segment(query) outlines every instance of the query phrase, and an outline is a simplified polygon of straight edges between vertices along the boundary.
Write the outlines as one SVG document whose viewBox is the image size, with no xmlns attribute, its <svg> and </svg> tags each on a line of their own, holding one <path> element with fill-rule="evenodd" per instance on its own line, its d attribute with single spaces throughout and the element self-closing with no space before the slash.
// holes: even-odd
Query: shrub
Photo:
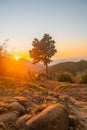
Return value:
<svg viewBox="0 0 87 130">
<path fill-rule="evenodd" d="M 87 82 L 87 70 L 83 71 L 85 72 L 80 73 L 77 77 L 77 82 L 86 84 Z"/>
<path fill-rule="evenodd" d="M 37 73 L 36 79 L 37 79 L 41 80 L 46 78 L 46 75 L 43 73 L 39 73 L 38 75 Z"/>
<path fill-rule="evenodd" d="M 74 81 L 73 75 L 71 73 L 67 72 L 63 72 L 59 74 L 58 77 L 58 81 L 63 82 L 68 82 L 73 83 Z"/>
</svg>

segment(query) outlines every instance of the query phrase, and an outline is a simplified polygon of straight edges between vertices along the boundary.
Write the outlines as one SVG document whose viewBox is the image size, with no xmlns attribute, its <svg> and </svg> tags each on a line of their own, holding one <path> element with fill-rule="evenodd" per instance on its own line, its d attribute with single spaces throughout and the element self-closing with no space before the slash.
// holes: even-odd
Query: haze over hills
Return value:
<svg viewBox="0 0 87 130">
<path fill-rule="evenodd" d="M 20 62 L 24 67 L 25 68 L 29 71 L 32 72 L 37 72 L 43 69 L 44 69 L 44 65 L 40 63 L 36 64 L 32 64 L 32 62 L 28 60 L 24 59 L 20 59 Z"/>
<path fill-rule="evenodd" d="M 0 69 L 0 75 L 5 75 L 9 76 L 13 75 L 11 76 L 17 75 L 21 75 L 22 76 L 26 75 L 30 72 L 37 72 L 45 68 L 44 67 L 43 65 L 39 63 L 34 65 L 34 64 L 31 63 L 31 61 L 25 59 L 21 59 L 17 60 L 6 57 L 3 57 L 0 61 L 0 66 L 1 64 Z"/>
<path fill-rule="evenodd" d="M 68 62 L 68 61 L 71 62 L 77 62 L 81 60 L 83 60 L 87 61 L 87 56 L 83 57 L 79 57 L 75 58 L 62 58 L 54 59 L 53 62 L 52 62 L 48 65 L 51 66 L 59 63 Z"/>
</svg>

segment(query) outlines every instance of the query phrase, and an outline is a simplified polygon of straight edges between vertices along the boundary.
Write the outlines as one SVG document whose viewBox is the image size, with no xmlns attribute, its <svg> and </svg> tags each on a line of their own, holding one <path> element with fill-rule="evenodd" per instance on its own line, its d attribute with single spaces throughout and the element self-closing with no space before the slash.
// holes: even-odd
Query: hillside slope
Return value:
<svg viewBox="0 0 87 130">
<path fill-rule="evenodd" d="M 52 73 L 63 72 L 69 72 L 75 75 L 87 69 L 87 61 L 83 60 L 82 60 L 78 62 L 65 62 L 54 65 L 50 67 L 49 68 L 49 72 L 51 73 L 54 72 Z"/>
</svg>

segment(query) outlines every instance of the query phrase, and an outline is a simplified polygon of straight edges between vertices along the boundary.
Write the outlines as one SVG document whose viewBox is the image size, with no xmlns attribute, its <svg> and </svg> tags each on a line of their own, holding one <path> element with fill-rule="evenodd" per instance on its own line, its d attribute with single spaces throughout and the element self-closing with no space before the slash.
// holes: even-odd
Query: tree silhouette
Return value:
<svg viewBox="0 0 87 130">
<path fill-rule="evenodd" d="M 8 55 L 7 51 L 6 47 L 7 49 L 7 43 L 8 39 L 7 39 L 2 43 L 0 43 L 0 75 L 3 75 L 5 71 L 6 67 L 5 66 L 5 60 Z"/>
<path fill-rule="evenodd" d="M 10 40 L 8 38 L 3 42 L 5 43 L 0 44 L 0 56 L 4 56 L 7 55 L 7 50 L 6 49 L 7 45 L 7 41 Z"/>
<path fill-rule="evenodd" d="M 50 34 L 44 34 L 43 38 L 40 40 L 39 40 L 35 38 L 32 44 L 33 47 L 32 50 L 29 51 L 30 56 L 33 60 L 33 64 L 35 64 L 39 62 L 42 62 L 46 67 L 46 74 L 48 78 L 48 65 L 51 61 L 52 62 L 51 58 L 57 51 L 55 48 L 55 44 L 54 46 L 55 42 L 56 41 L 52 40 L 52 37 L 48 35 Z"/>
</svg>

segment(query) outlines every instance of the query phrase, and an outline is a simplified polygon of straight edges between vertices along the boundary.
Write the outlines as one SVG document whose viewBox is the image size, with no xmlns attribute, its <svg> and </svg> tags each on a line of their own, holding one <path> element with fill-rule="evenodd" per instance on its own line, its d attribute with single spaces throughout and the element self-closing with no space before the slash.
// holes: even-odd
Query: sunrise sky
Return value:
<svg viewBox="0 0 87 130">
<path fill-rule="evenodd" d="M 54 57 L 54 59 L 69 58 L 79 58 L 79 57 L 83 58 L 87 58 L 87 0 L 0 0 L 0 43 L 2 43 L 5 39 L 9 38 L 8 45 L 8 50 L 12 52 L 13 52 L 14 57 L 16 55 L 20 57 L 26 58 L 30 57 L 28 56 L 28 52 L 32 47 L 32 42 L 34 38 L 38 38 L 38 39 L 42 38 L 44 33 L 48 33 L 52 36 L 56 43 L 55 45 L 58 51 L 58 52 Z"/>
</svg>

